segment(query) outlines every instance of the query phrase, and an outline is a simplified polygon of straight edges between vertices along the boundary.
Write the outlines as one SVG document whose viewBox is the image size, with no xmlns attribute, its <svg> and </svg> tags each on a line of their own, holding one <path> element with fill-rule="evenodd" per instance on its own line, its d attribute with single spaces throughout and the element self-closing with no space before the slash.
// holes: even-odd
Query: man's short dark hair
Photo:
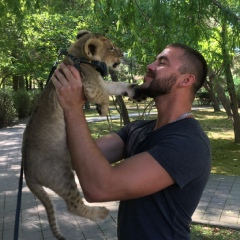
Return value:
<svg viewBox="0 0 240 240">
<path fill-rule="evenodd" d="M 183 64 L 182 65 L 178 70 L 182 73 L 189 73 L 194 75 L 196 79 L 195 84 L 194 82 L 193 88 L 194 94 L 201 88 L 206 80 L 207 75 L 208 71 L 207 63 L 205 59 L 202 54 L 190 47 L 186 45 L 179 43 L 174 43 L 167 46 L 168 47 L 179 48 L 183 49 L 184 53 L 182 57 Z"/>
</svg>

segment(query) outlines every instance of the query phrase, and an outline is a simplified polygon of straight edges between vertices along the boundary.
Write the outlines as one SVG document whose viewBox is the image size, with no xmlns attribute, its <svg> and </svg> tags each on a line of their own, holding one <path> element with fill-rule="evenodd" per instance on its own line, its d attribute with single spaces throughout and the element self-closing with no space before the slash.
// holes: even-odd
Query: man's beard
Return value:
<svg viewBox="0 0 240 240">
<path fill-rule="evenodd" d="M 177 76 L 176 75 L 172 75 L 172 76 L 164 78 L 157 78 L 159 79 L 154 78 L 150 84 L 146 89 L 142 89 L 142 91 L 145 95 L 149 97 L 154 98 L 158 96 L 165 95 L 171 92 L 172 87 L 173 87 L 177 80 Z"/>
</svg>

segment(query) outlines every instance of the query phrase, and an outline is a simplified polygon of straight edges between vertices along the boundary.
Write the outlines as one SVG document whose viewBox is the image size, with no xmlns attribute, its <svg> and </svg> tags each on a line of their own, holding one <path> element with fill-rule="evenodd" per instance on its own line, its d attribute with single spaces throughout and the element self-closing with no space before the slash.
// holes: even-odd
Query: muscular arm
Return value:
<svg viewBox="0 0 240 240">
<path fill-rule="evenodd" d="M 123 161 L 115 166 L 111 166 L 110 162 L 114 162 L 122 158 L 124 151 L 124 145 L 120 138 L 114 134 L 100 139 L 95 142 L 92 138 L 84 115 L 83 108 L 84 101 L 81 80 L 77 72 L 75 72 L 75 68 L 62 66 L 62 69 L 65 74 L 68 82 L 60 72 L 55 72 L 59 82 L 54 76 L 52 79 L 57 91 L 59 101 L 64 111 L 67 130 L 67 134 L 72 162 L 83 190 L 86 200 L 91 202 L 119 200 L 135 198 L 145 196 L 161 190 L 173 184 L 174 180 L 171 177 L 165 170 L 151 155 L 146 152 L 136 155 Z M 108 145 L 111 139 L 112 143 Z"/>
<path fill-rule="evenodd" d="M 95 140 L 95 142 L 101 151 L 104 156 L 110 163 L 114 163 L 123 159 L 124 157 L 125 150 L 123 141 L 122 140 L 117 134 L 113 133 L 99 138 Z"/>
</svg>

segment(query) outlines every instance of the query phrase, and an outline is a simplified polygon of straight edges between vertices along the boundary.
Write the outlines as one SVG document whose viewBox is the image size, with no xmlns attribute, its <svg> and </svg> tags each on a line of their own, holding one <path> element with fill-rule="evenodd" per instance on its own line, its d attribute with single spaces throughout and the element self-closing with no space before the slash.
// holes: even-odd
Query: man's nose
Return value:
<svg viewBox="0 0 240 240">
<path fill-rule="evenodd" d="M 153 63 L 152 63 L 148 65 L 147 66 L 147 70 L 154 71 L 155 71 L 156 65 L 154 61 Z"/>
</svg>

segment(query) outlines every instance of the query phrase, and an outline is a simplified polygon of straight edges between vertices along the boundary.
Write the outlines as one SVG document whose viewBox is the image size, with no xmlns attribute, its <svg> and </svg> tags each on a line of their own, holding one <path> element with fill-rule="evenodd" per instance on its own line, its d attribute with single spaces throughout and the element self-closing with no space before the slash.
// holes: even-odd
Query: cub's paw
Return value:
<svg viewBox="0 0 240 240">
<path fill-rule="evenodd" d="M 123 96 L 127 96 L 131 99 L 134 97 L 135 93 L 135 86 L 136 88 L 137 84 L 127 84 L 127 85 L 124 92 L 122 94 Z"/>
<path fill-rule="evenodd" d="M 146 100 L 147 98 L 147 97 L 144 93 L 142 89 L 137 85 L 135 85 L 133 89 L 134 89 L 134 94 L 132 98 L 130 99 L 133 100 L 135 102 L 141 102 Z"/>
<path fill-rule="evenodd" d="M 109 214 L 109 210 L 107 208 L 103 207 L 99 207 L 98 212 L 98 214 L 97 219 L 100 220 L 104 220 Z"/>
<path fill-rule="evenodd" d="M 92 210 L 92 214 L 90 218 L 91 220 L 96 221 L 100 221 L 105 219 L 109 214 L 109 210 L 107 208 L 103 207 L 92 207 L 91 210 Z"/>
</svg>

